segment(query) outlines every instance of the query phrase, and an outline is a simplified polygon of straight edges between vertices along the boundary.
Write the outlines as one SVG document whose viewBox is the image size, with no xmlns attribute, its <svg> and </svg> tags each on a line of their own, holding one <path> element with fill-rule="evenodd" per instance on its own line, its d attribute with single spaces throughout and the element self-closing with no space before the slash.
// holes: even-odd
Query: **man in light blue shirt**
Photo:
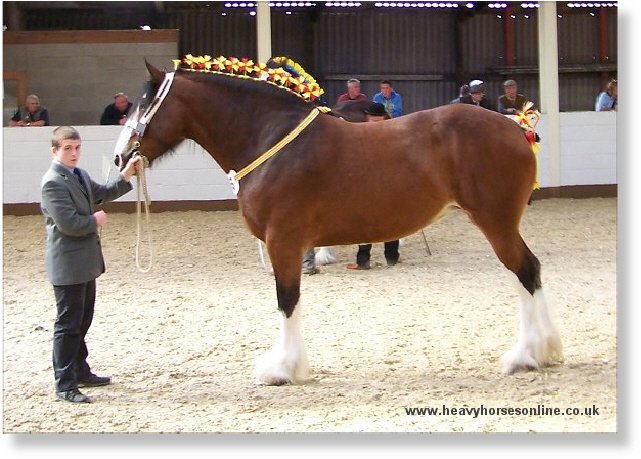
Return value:
<svg viewBox="0 0 641 459">
<path fill-rule="evenodd" d="M 402 102 L 402 97 L 396 92 L 393 89 L 392 83 L 388 80 L 382 80 L 380 84 L 380 92 L 374 95 L 373 102 L 384 104 L 386 110 L 392 118 L 400 117 L 403 113 Z"/>
<path fill-rule="evenodd" d="M 606 87 L 606 91 L 603 92 L 598 95 L 595 105 L 595 111 L 618 111 L 617 101 L 618 91 L 617 84 L 617 80 L 614 79 L 609 81 Z"/>
</svg>

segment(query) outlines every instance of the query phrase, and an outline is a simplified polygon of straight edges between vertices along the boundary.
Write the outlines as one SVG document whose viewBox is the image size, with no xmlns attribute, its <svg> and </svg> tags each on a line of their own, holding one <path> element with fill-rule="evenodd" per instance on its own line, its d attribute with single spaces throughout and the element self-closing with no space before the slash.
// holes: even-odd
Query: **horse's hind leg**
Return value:
<svg viewBox="0 0 641 459">
<path fill-rule="evenodd" d="M 256 384 L 273 385 L 280 385 L 305 381 L 308 377 L 308 363 L 300 326 L 300 288 L 302 252 L 297 248 L 292 248 L 286 244 L 278 245 L 271 242 L 268 247 L 276 281 L 278 308 L 282 314 L 281 319 L 280 335 L 274 347 L 258 359 L 256 363 L 255 380 Z"/>
<path fill-rule="evenodd" d="M 515 230 L 493 230 L 491 226 L 479 224 L 481 228 L 488 238 L 498 257 L 505 266 L 517 276 L 516 287 L 520 297 L 520 309 L 521 317 L 519 337 L 515 346 L 503 356 L 502 360 L 505 372 L 510 373 L 526 369 L 535 369 L 552 364 L 553 362 L 562 360 L 562 346 L 560 337 L 551 319 L 547 303 L 540 279 L 540 265 L 539 261 L 522 239 L 515 226 Z"/>
</svg>

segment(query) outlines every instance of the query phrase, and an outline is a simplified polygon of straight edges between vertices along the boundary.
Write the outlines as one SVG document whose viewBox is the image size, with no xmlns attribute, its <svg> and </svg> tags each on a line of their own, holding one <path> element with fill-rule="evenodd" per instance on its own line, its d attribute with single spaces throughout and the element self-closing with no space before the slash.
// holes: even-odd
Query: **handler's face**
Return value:
<svg viewBox="0 0 641 459">
<path fill-rule="evenodd" d="M 60 147 L 52 147 L 51 152 L 55 159 L 56 159 L 65 166 L 72 169 L 76 167 L 80 158 L 81 142 L 79 139 L 68 139 L 62 141 Z"/>
</svg>

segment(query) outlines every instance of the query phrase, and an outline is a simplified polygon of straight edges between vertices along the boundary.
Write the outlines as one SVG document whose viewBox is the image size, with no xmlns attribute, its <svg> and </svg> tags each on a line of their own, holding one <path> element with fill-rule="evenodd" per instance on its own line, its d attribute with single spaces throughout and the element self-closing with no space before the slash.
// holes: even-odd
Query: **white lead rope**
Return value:
<svg viewBox="0 0 641 459">
<path fill-rule="evenodd" d="M 136 266 L 139 272 L 146 273 L 151 270 L 153 262 L 153 253 L 151 237 L 150 214 L 149 210 L 150 200 L 147 187 L 145 171 L 148 165 L 148 161 L 146 157 L 142 156 L 142 170 L 136 174 L 137 180 L 136 224 L 136 241 L 135 254 Z M 147 237 L 149 256 L 148 266 L 146 268 L 142 268 L 139 255 L 141 242 L 141 229 L 142 225 L 141 210 L 141 201 L 144 200 L 140 197 L 142 192 L 144 196 L 145 220 L 147 229 Z"/>
</svg>

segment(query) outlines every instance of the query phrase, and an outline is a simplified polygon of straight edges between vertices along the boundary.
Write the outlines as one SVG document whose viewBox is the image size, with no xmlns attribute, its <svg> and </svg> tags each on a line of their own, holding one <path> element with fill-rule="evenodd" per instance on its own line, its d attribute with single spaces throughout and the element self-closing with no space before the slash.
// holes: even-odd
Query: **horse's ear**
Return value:
<svg viewBox="0 0 641 459">
<path fill-rule="evenodd" d="M 163 72 L 152 65 L 145 59 L 145 63 L 148 71 L 151 76 L 153 81 L 158 84 L 163 81 L 164 77 L 164 72 Z"/>
</svg>

